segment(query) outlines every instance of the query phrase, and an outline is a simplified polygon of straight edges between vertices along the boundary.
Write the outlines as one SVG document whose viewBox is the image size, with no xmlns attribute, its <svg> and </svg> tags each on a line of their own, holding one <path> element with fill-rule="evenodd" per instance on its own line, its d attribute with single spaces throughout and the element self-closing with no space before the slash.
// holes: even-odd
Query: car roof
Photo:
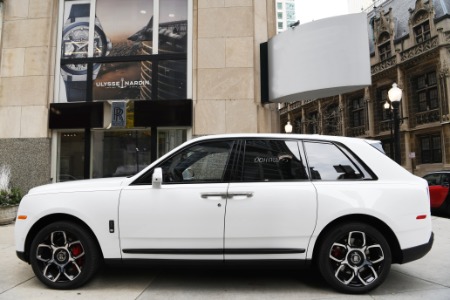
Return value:
<svg viewBox="0 0 450 300">
<path fill-rule="evenodd" d="M 445 174 L 450 173 L 450 170 L 439 170 L 441 171 L 436 171 L 430 172 L 424 175 L 425 176 L 433 174 Z"/>
<path fill-rule="evenodd" d="M 380 141 L 374 140 L 364 139 L 352 137 L 336 136 L 327 135 L 311 134 L 294 134 L 272 133 L 238 133 L 234 134 L 220 134 L 208 135 L 197 137 L 190 141 L 196 141 L 212 139 L 229 138 L 280 138 L 284 139 L 288 138 L 297 139 L 310 139 L 328 141 L 342 141 L 342 142 L 346 141 L 365 140 L 371 143 L 377 143 Z"/>
</svg>

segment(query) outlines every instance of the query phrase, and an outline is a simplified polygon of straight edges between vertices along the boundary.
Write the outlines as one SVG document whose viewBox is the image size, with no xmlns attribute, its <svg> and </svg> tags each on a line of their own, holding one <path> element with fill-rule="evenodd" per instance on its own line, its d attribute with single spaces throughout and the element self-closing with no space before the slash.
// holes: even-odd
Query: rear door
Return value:
<svg viewBox="0 0 450 300">
<path fill-rule="evenodd" d="M 439 208 L 444 202 L 448 195 L 449 191 L 449 180 L 447 174 L 439 173 L 434 173 L 425 176 L 424 179 L 426 179 L 428 183 L 429 187 L 430 195 L 430 202 L 431 208 Z"/>
<path fill-rule="evenodd" d="M 308 177 L 304 158 L 300 154 L 298 142 L 294 140 L 272 139 L 261 140 L 253 139 L 242 141 L 242 149 L 236 178 L 229 186 L 226 210 L 225 227 L 225 259 L 304 259 L 306 255 L 306 250 L 316 222 L 316 214 L 317 206 L 315 189 Z"/>
</svg>

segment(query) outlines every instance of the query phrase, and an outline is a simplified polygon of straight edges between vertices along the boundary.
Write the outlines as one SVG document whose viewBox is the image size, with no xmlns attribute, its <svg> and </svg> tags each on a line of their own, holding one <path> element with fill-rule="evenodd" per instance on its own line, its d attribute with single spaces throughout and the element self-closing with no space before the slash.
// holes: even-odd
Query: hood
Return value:
<svg viewBox="0 0 450 300">
<path fill-rule="evenodd" d="M 104 190 L 113 190 L 117 189 L 121 187 L 126 178 L 127 177 L 115 177 L 111 178 L 91 179 L 83 180 L 79 180 L 62 182 L 49 184 L 36 187 L 31 189 L 28 193 L 29 195 L 36 194 L 48 193 L 71 192 L 85 191 Z"/>
</svg>

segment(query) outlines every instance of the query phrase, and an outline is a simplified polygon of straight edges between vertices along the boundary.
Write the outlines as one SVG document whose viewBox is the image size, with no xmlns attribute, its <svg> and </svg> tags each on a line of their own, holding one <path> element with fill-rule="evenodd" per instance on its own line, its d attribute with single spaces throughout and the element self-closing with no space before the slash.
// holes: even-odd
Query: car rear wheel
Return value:
<svg viewBox="0 0 450 300">
<path fill-rule="evenodd" d="M 380 232 L 373 227 L 369 225 L 361 223 L 348 223 L 336 227 L 327 233 L 322 243 L 319 251 L 318 266 L 321 274 L 326 281 L 335 289 L 342 292 L 355 294 L 368 292 L 381 284 L 386 278 L 390 270 L 392 260 L 390 248 L 386 240 Z"/>
<path fill-rule="evenodd" d="M 98 268 L 100 259 L 99 250 L 91 235 L 79 225 L 69 222 L 55 222 L 41 229 L 32 241 L 30 253 L 30 261 L 33 270 L 39 280 L 51 288 L 60 289 L 70 289 L 78 287 L 86 283 L 95 273 Z"/>
</svg>

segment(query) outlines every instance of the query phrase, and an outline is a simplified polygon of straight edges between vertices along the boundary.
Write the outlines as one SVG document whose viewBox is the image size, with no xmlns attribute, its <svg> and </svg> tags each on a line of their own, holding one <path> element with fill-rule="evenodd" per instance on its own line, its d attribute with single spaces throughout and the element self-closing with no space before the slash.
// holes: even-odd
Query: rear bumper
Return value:
<svg viewBox="0 0 450 300">
<path fill-rule="evenodd" d="M 401 264 L 413 261 L 421 258 L 427 254 L 431 249 L 434 241 L 434 233 L 431 233 L 430 239 L 427 243 L 414 247 L 402 250 L 402 257 Z"/>
</svg>

